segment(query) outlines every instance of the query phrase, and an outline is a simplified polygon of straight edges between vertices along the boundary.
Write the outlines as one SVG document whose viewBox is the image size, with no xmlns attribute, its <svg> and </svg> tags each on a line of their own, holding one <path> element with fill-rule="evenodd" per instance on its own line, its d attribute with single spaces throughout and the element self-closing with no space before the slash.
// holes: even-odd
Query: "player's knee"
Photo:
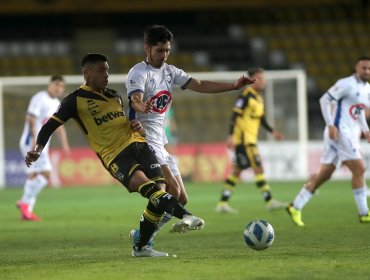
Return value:
<svg viewBox="0 0 370 280">
<path fill-rule="evenodd" d="M 354 176 L 363 176 L 365 173 L 366 169 L 364 165 L 362 165 L 364 164 L 360 165 L 352 170 L 354 171 L 352 172 Z"/>
</svg>

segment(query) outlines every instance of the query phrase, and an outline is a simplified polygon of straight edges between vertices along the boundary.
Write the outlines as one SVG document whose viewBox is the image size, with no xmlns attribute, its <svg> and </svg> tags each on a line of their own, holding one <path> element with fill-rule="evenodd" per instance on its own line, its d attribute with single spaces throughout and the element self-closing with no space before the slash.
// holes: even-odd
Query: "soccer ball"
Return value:
<svg viewBox="0 0 370 280">
<path fill-rule="evenodd" d="M 263 220 L 255 220 L 247 224 L 247 225 L 244 231 L 244 238 L 247 245 L 251 248 L 255 250 L 262 250 L 267 248 L 271 246 L 274 240 L 274 230 L 272 226 L 267 222 Z"/>
</svg>

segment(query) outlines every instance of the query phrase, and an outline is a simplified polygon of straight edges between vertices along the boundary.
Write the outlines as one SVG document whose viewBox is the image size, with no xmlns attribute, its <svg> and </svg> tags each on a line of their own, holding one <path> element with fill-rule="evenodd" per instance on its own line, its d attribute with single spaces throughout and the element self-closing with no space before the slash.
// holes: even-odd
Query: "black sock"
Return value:
<svg viewBox="0 0 370 280">
<path fill-rule="evenodd" d="M 135 245 L 136 246 L 140 249 L 142 247 L 146 245 L 156 229 L 156 225 L 161 218 L 164 212 L 156 207 L 152 204 L 149 202 L 141 217 L 140 222 L 140 232 L 139 236 Z"/>
<path fill-rule="evenodd" d="M 159 188 L 154 182 L 151 181 L 146 183 L 139 187 L 139 192 L 145 197 L 149 199 L 150 203 L 162 211 L 170 214 L 180 219 L 185 215 L 193 215 L 179 203 L 178 200 L 168 193 Z"/>
</svg>

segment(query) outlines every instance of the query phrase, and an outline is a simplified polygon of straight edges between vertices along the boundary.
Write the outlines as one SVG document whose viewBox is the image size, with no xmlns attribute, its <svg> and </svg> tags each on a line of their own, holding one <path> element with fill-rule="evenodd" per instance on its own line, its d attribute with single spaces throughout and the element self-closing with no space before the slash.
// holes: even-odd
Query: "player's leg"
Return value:
<svg viewBox="0 0 370 280">
<path fill-rule="evenodd" d="M 296 225 L 300 226 L 304 226 L 301 216 L 301 211 L 305 205 L 309 202 L 313 195 L 316 190 L 327 181 L 330 179 L 336 168 L 335 164 L 325 164 L 321 163 L 318 173 L 310 177 L 310 180 L 304 184 L 302 188 L 295 198 L 293 202 L 286 208 L 293 221 Z"/>
<path fill-rule="evenodd" d="M 360 219 L 360 222 L 370 222 L 370 214 L 367 201 L 366 188 L 364 182 L 365 164 L 362 159 L 352 160 L 344 161 L 343 164 L 347 166 L 352 173 L 352 188 Z"/>
<path fill-rule="evenodd" d="M 165 162 L 167 164 L 161 164 L 161 169 L 164 177 L 166 181 L 166 185 L 165 190 L 170 194 L 176 198 L 183 205 L 185 205 L 187 201 L 187 195 L 181 178 L 180 173 L 175 162 L 169 154 L 160 147 L 156 147 L 152 150 L 154 150 L 157 160 L 163 163 Z M 154 240 L 155 235 L 172 219 L 172 214 L 165 212 L 160 219 L 156 225 L 156 229 L 149 240 L 147 245 L 151 247 L 153 246 Z M 134 229 L 130 231 L 130 236 L 133 243 L 136 243 L 137 238 L 140 234 L 140 230 Z M 153 174 L 150 170 L 147 174 L 149 178 L 156 178 L 159 174 Z M 143 164 L 145 167 L 146 163 Z M 179 179 L 176 177 L 180 177 Z"/>
<path fill-rule="evenodd" d="M 255 183 L 257 187 L 260 191 L 265 202 L 266 202 L 266 206 L 267 210 L 274 210 L 283 209 L 287 207 L 288 203 L 273 198 L 272 195 L 270 186 L 267 182 L 265 178 L 264 170 L 262 164 L 263 163 L 258 163 L 258 165 L 253 168 L 253 169 L 255 176 Z"/>
<path fill-rule="evenodd" d="M 156 224 L 164 213 L 166 212 L 182 220 L 173 226 L 173 230 L 177 232 L 185 232 L 189 230 L 201 229 L 204 224 L 203 220 L 194 216 L 185 208 L 179 203 L 177 199 L 158 186 L 154 181 L 150 181 L 141 170 L 137 170 L 134 175 L 130 180 L 128 188 L 130 192 L 137 191 L 143 196 L 149 199 L 149 203 L 141 221 L 140 232 L 143 237 L 139 244 L 140 245 L 147 244 L 156 227 Z"/>
<path fill-rule="evenodd" d="M 308 182 L 305 183 L 297 195 L 292 203 L 286 209 L 292 220 L 296 225 L 300 226 L 304 226 L 301 212 L 303 208 L 309 201 L 312 197 L 315 191 L 325 182 L 330 179 L 332 175 L 336 168 L 336 166 L 340 161 L 338 152 L 340 148 L 337 141 L 332 141 L 329 137 L 328 132 L 326 129 L 324 132 L 324 144 L 323 151 L 320 162 L 320 167 L 318 173 L 312 176 L 311 177 Z"/>
<path fill-rule="evenodd" d="M 38 196 L 41 191 L 47 186 L 50 176 L 50 172 L 45 172 L 41 173 L 35 173 L 29 174 L 26 180 L 24 187 L 23 194 L 20 200 L 17 201 L 17 206 L 21 212 L 21 217 L 23 220 L 34 221 L 38 221 L 41 219 L 33 213 L 33 210 Z"/>
<path fill-rule="evenodd" d="M 204 224 L 203 220 L 194 216 L 184 208 L 182 204 L 178 202 L 178 200 L 170 194 L 164 191 L 161 191 L 165 194 L 158 193 L 158 199 L 165 202 L 164 206 L 167 204 L 167 211 L 164 207 L 164 213 L 165 212 L 182 220 L 173 225 L 172 229 L 176 232 L 185 232 L 189 230 L 197 229 L 201 229 Z M 141 143 L 139 150 L 139 160 L 140 164 L 144 167 L 145 173 L 149 178 L 155 178 L 159 176 L 155 172 L 162 174 L 162 170 L 160 169 L 153 168 L 157 159 L 147 144 Z M 159 209 L 162 204 L 158 204 L 157 206 Z M 169 166 L 172 167 L 171 163 Z M 170 204 L 173 203 L 173 206 Z"/>
<path fill-rule="evenodd" d="M 46 150 L 41 154 L 39 159 L 36 165 L 31 169 L 27 169 L 26 172 L 28 176 L 24 185 L 23 195 L 22 195 L 21 199 L 17 201 L 17 206 L 20 210 L 21 214 L 21 219 L 29 221 L 38 221 L 41 219 L 33 213 L 33 211 L 37 198 L 39 194 L 47 185 L 50 177 L 51 165 L 49 156 L 48 149 L 44 149 Z M 21 151 L 26 150 L 26 147 Z"/>
<path fill-rule="evenodd" d="M 234 158 L 233 160 L 232 171 L 230 175 L 228 175 L 224 182 L 224 185 L 222 190 L 220 199 L 215 208 L 216 212 L 225 213 L 237 213 L 238 211 L 234 209 L 229 205 L 229 201 L 234 193 L 236 186 L 239 180 L 240 175 L 243 169 L 249 168 L 249 164 L 244 145 L 237 145 L 235 148 Z"/>
<path fill-rule="evenodd" d="M 156 229 L 156 225 L 165 211 L 180 219 L 183 225 L 186 230 L 202 228 L 204 224 L 203 220 L 194 216 L 188 211 L 171 195 L 165 191 L 163 187 L 165 181 L 160 166 L 157 162 L 156 158 L 146 143 L 133 143 L 120 154 L 109 167 L 111 174 L 125 186 L 131 192 L 138 192 L 143 196 L 149 200 L 148 204 L 140 220 L 140 230 L 138 238 L 132 252 L 133 256 L 168 256 L 168 253 L 158 252 L 146 245 Z"/>
<path fill-rule="evenodd" d="M 161 167 L 165 178 L 167 183 L 166 187 L 166 191 L 171 194 L 173 189 L 176 189 L 175 193 L 177 194 L 177 197 L 175 196 L 181 204 L 185 206 L 188 200 L 188 196 L 185 187 L 179 170 L 176 164 L 171 155 L 167 155 L 166 160 L 167 165 Z M 157 229 L 154 235 L 167 223 L 171 220 L 172 216 L 170 213 L 165 212 L 161 219 L 157 225 Z"/>
<path fill-rule="evenodd" d="M 176 164 L 171 155 L 168 155 L 167 160 L 166 158 L 167 165 L 163 166 L 162 164 L 161 168 L 167 183 L 166 190 L 169 193 L 173 195 L 173 193 L 171 190 L 171 186 L 178 185 L 174 187 L 176 190 L 174 193 L 178 194 L 178 201 L 183 205 L 187 204 L 188 197 L 180 172 Z M 159 231 L 172 219 L 172 214 L 165 212 L 159 222 L 157 223 L 156 228 L 152 236 L 148 242 L 148 246 L 152 247 L 154 242 L 154 238 Z M 131 240 L 135 243 L 140 232 L 139 230 L 133 229 L 130 233 Z"/>
<path fill-rule="evenodd" d="M 282 202 L 273 198 L 271 193 L 270 186 L 267 182 L 265 176 L 261 158 L 258 149 L 256 145 L 247 145 L 245 149 L 249 165 L 253 170 L 255 178 L 255 183 L 257 187 L 260 191 L 264 200 L 266 203 L 266 208 L 269 210 L 283 209 L 288 205 L 286 202 Z"/>
</svg>

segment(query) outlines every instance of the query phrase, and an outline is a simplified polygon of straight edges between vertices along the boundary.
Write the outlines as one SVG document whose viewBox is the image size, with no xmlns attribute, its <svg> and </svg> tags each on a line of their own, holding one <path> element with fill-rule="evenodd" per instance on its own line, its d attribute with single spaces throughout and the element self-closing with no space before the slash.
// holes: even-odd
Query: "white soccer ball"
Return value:
<svg viewBox="0 0 370 280">
<path fill-rule="evenodd" d="M 244 238 L 247 245 L 251 248 L 255 250 L 262 250 L 267 248 L 271 246 L 274 240 L 274 230 L 272 226 L 267 222 L 263 220 L 255 220 L 247 224 L 247 225 L 244 231 Z"/>
</svg>

